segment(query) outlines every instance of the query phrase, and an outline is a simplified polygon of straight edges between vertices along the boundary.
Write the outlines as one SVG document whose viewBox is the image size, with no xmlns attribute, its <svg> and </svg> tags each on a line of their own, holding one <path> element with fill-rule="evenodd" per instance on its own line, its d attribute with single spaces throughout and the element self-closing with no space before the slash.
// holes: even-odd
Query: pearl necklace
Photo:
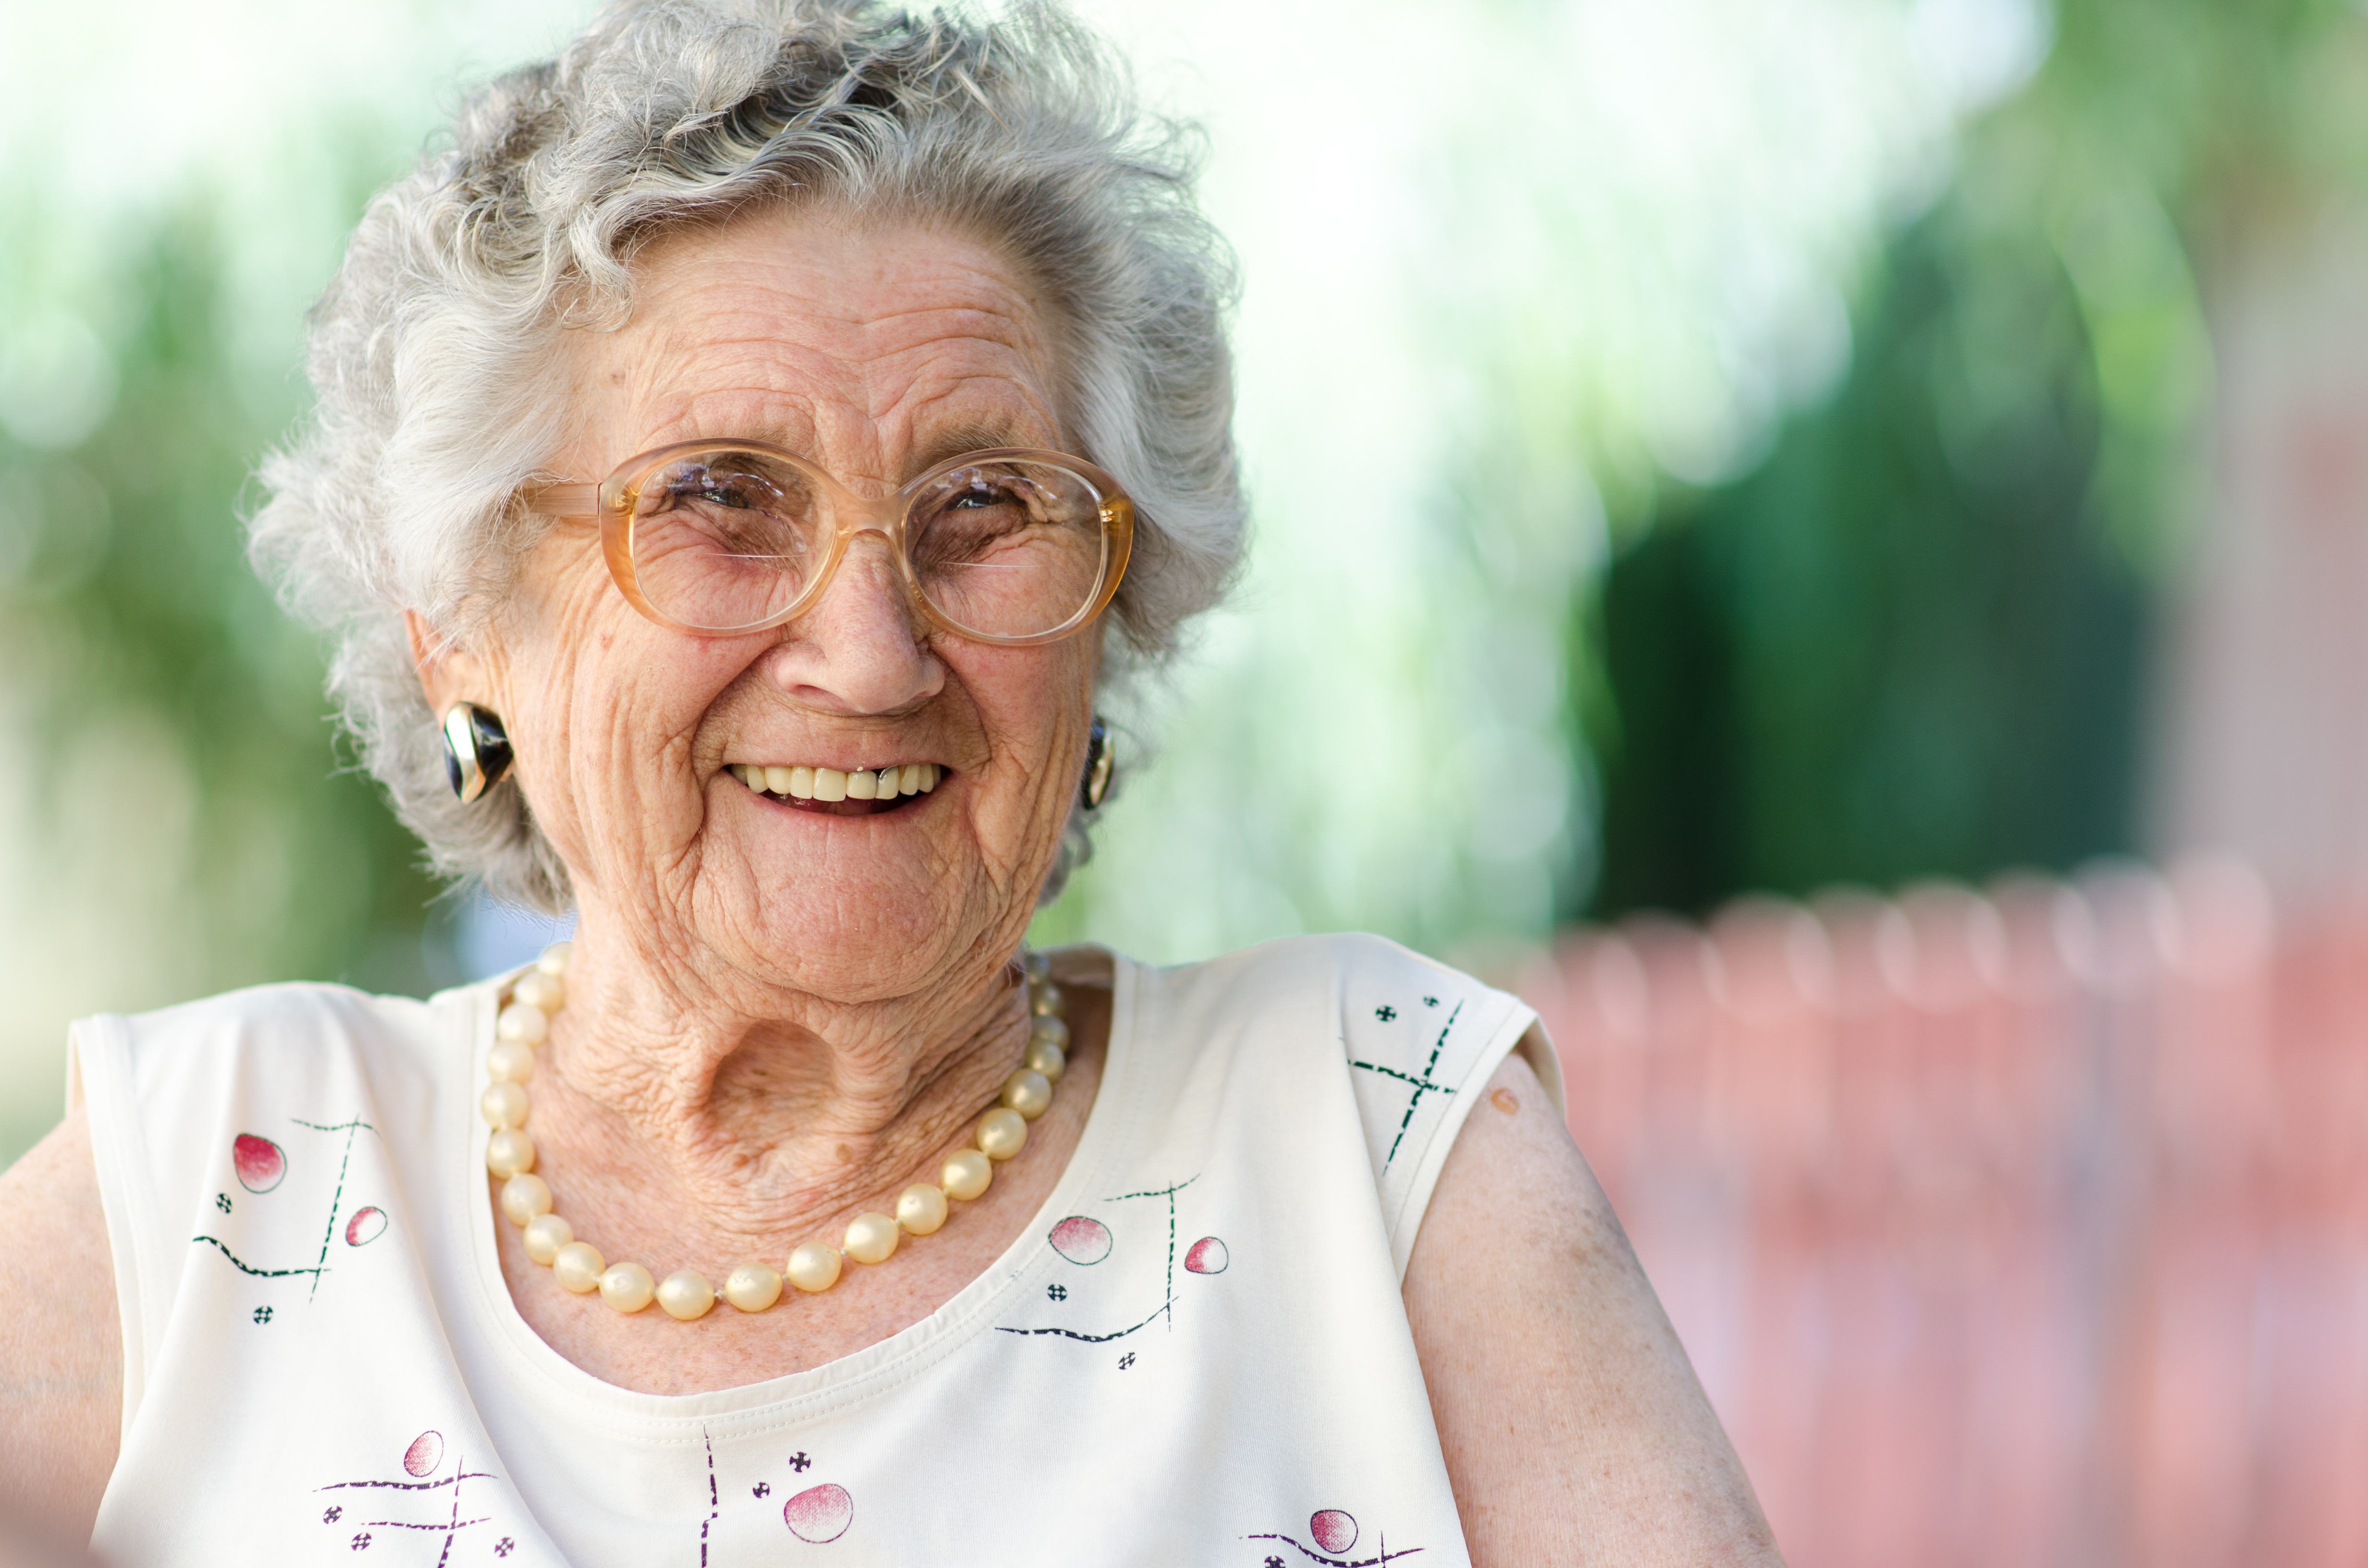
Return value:
<svg viewBox="0 0 2368 1568">
<path fill-rule="evenodd" d="M 492 1082 L 481 1098 L 481 1112 L 493 1129 L 486 1146 L 486 1167 L 503 1181 L 499 1206 L 524 1232 L 524 1249 L 536 1264 L 549 1266 L 561 1287 L 581 1295 L 597 1290 L 607 1305 L 622 1313 L 637 1312 L 654 1301 L 678 1321 L 697 1320 L 710 1311 L 719 1294 L 704 1274 L 685 1267 L 658 1279 L 638 1261 L 609 1265 L 598 1248 L 575 1239 L 569 1222 L 556 1214 L 547 1181 L 533 1173 L 535 1149 L 524 1128 L 536 1046 L 548 1038 L 551 1016 L 561 1010 L 570 942 L 554 943 L 514 983 L 501 1008 L 487 1063 Z M 999 1104 L 980 1117 L 970 1146 L 947 1155 L 936 1183 L 914 1183 L 898 1195 L 893 1215 L 867 1210 L 849 1223 L 842 1245 L 809 1241 L 791 1250 L 780 1272 L 762 1262 L 743 1262 L 727 1275 L 722 1298 L 744 1312 L 763 1312 L 776 1303 L 786 1282 L 810 1293 L 826 1290 L 840 1278 L 843 1259 L 878 1265 L 894 1254 L 902 1234 L 928 1235 L 946 1223 L 951 1199 L 975 1200 L 992 1185 L 994 1165 L 1017 1155 L 1026 1142 L 1029 1123 L 1051 1108 L 1053 1085 L 1064 1074 L 1067 1038 L 1064 1000 L 1042 954 L 1030 951 L 1020 958 L 1029 988 L 1030 1035 L 1021 1063 L 1002 1085 Z"/>
</svg>

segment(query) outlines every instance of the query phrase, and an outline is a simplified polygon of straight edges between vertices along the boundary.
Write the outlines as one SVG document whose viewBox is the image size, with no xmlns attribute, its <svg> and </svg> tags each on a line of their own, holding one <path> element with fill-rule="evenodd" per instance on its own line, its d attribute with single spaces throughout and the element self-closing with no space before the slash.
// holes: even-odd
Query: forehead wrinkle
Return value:
<svg viewBox="0 0 2368 1568">
<path fill-rule="evenodd" d="M 705 316 L 722 324 L 752 312 L 760 319 L 750 335 L 764 337 L 785 317 L 855 337 L 904 328 L 921 339 L 952 335 L 1007 336 L 1010 346 L 1042 358 L 1044 312 L 993 248 L 923 228 L 897 225 L 854 237 L 861 251 L 814 256 L 790 248 L 739 256 L 731 269 L 692 264 L 701 252 L 688 244 L 662 244 L 644 265 L 643 300 L 657 312 L 687 320 Z M 747 237 L 726 230 L 707 247 L 707 259 Z M 951 329 L 931 328 L 927 318 L 946 314 L 973 318 Z M 974 248 L 986 265 L 974 265 L 959 253 Z M 1006 333 L 977 331 L 987 322 L 1002 325 Z"/>
<path fill-rule="evenodd" d="M 1036 301 L 998 266 L 994 249 L 922 229 L 897 226 L 863 236 L 864 249 L 747 250 L 747 233 L 717 234 L 706 247 L 666 248 L 647 261 L 643 293 L 631 324 L 597 340 L 612 415 L 630 425 L 611 438 L 642 441 L 636 451 L 686 438 L 765 438 L 825 463 L 850 460 L 884 472 L 938 422 L 1012 429 L 1012 445 L 1059 444 L 1061 423 L 1050 392 L 1057 352 Z"/>
<path fill-rule="evenodd" d="M 1059 445 L 1060 420 L 1028 366 L 963 363 L 979 356 L 924 353 L 891 365 L 870 363 L 837 368 L 846 373 L 810 378 L 751 371 L 734 385 L 670 390 L 645 404 L 635 424 L 636 438 L 652 447 L 675 439 L 741 437 L 771 441 L 826 463 L 832 453 L 820 449 L 850 449 L 874 460 L 909 451 L 934 424 L 1007 429 L 1007 445 Z"/>
<path fill-rule="evenodd" d="M 706 329 L 692 339 L 681 331 L 687 321 L 674 324 L 674 341 L 652 346 L 662 352 L 709 353 L 752 347 L 768 353 L 793 351 L 822 362 L 848 366 L 890 361 L 951 344 L 973 345 L 1033 366 L 1050 358 L 1042 335 L 1027 323 L 996 312 L 938 303 L 916 306 L 859 323 L 825 324 L 817 332 L 813 317 L 748 306 L 697 319 Z M 792 337 L 783 328 L 802 329 Z"/>
<path fill-rule="evenodd" d="M 908 424 L 917 411 L 954 399 L 996 405 L 1015 405 L 1049 427 L 1058 428 L 1046 388 L 1050 379 L 1042 361 L 1017 350 L 991 348 L 984 352 L 939 354 L 918 351 L 869 363 L 861 381 L 871 395 L 864 412 L 874 423 L 885 423 L 902 415 Z"/>
</svg>

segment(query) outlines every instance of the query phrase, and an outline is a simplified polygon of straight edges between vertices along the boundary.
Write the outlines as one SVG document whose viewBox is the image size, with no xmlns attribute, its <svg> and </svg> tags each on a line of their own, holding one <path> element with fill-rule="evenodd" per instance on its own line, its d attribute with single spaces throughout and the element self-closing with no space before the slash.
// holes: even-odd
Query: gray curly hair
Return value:
<svg viewBox="0 0 2368 1568">
<path fill-rule="evenodd" d="M 447 639 L 470 638 L 509 588 L 517 562 L 550 525 L 519 505 L 563 430 L 567 393 L 555 373 L 562 333 L 620 324 L 631 312 L 633 256 L 659 235 L 752 206 L 823 203 L 953 222 L 1000 244 L 1051 299 L 1065 349 L 1063 418 L 1084 455 L 1119 477 L 1139 506 L 1136 552 L 1104 631 L 1106 688 L 1172 657 L 1183 621 L 1217 602 L 1240 559 L 1245 523 L 1230 436 L 1234 389 L 1223 320 L 1235 290 L 1230 255 L 1192 203 L 1199 147 L 1193 128 L 1141 110 L 1123 65 L 1076 23 L 1047 4 L 1025 4 L 999 23 L 891 11 L 869 0 L 649 0 L 611 6 L 556 57 L 508 71 L 463 102 L 443 147 L 372 200 L 309 325 L 316 413 L 261 469 L 268 497 L 251 521 L 251 555 L 292 612 L 332 633 L 329 690 L 362 756 L 440 874 L 477 879 L 495 896 L 558 914 L 572 902 L 566 872 L 512 782 L 463 807 L 445 785 L 439 726 L 416 677 L 401 611 L 416 609 Z M 1074 816 L 1047 896 L 1086 852 L 1083 823 Z"/>
</svg>

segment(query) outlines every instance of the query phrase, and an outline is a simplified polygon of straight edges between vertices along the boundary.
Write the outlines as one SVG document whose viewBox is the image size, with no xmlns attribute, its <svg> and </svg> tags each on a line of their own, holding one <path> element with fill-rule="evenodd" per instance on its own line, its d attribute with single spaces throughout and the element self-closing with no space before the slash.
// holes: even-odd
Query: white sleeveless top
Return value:
<svg viewBox="0 0 2368 1568">
<path fill-rule="evenodd" d="M 517 1313 L 500 1271 L 477 1112 L 501 980 L 414 1002 L 312 983 L 262 987 L 148 1015 L 86 1019 L 73 1034 L 112 1249 L 126 1357 L 123 1440 L 92 1544 L 123 1564 L 506 1564 L 509 1568 L 728 1568 L 773 1563 L 1381 1564 L 1416 1554 L 1431 1568 L 1468 1562 L 1399 1288 L 1420 1216 L 1471 1099 L 1535 1017 L 1517 1000 L 1376 937 L 1325 937 L 1280 941 L 1207 963 L 1159 971 L 1118 959 L 1107 1065 L 1083 1138 L 1044 1209 L 996 1263 L 926 1320 L 840 1361 L 755 1385 L 677 1397 L 623 1391 L 565 1362 Z"/>
</svg>

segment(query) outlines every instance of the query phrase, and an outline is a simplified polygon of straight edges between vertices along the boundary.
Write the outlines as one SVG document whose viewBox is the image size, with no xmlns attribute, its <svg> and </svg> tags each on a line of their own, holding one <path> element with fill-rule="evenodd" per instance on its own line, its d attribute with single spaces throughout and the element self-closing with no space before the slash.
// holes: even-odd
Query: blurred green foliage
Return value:
<svg viewBox="0 0 2368 1568">
<path fill-rule="evenodd" d="M 180 862 L 113 891 L 131 903 L 176 888 L 190 952 L 170 979 L 215 988 L 294 975 L 338 976 L 389 988 L 416 990 L 427 981 L 420 936 L 433 886 L 416 867 L 417 846 L 392 820 L 372 784 L 346 767 L 322 693 L 322 665 L 314 639 L 292 626 L 245 562 L 240 517 L 254 461 L 302 408 L 296 377 L 256 384 L 233 366 L 222 247 L 199 200 L 117 247 L 123 271 L 100 290 L 112 303 L 113 407 L 86 437 L 57 449 L 0 435 L 0 625 L 35 775 L 29 782 L 37 818 L 64 829 L 46 846 L 60 878 L 104 876 L 106 827 L 92 801 L 178 818 L 159 844 Z M 162 997 L 126 996 L 109 1006 L 152 1005 Z"/>
<path fill-rule="evenodd" d="M 1600 644 L 1621 724 L 1598 739 L 1606 784 L 1601 909 L 1656 905 L 1700 912 L 1746 888 L 1803 893 L 1835 881 L 1886 885 L 1920 875 L 1975 876 L 2005 865 L 2057 865 L 2135 846 L 2132 815 L 2148 617 L 2146 585 L 2084 506 L 2100 445 L 2092 343 L 2063 271 L 1970 242 L 1953 206 L 1921 222 L 1896 244 L 1865 308 L 1854 367 L 1833 403 L 1786 429 L 1769 462 L 1747 480 L 1678 511 L 1612 565 L 1603 592 Z"/>
<path fill-rule="evenodd" d="M 1651 905 L 1700 913 L 1737 893 L 2055 867 L 2145 846 L 2143 780 L 2157 610 L 2211 497 L 2208 437 L 2214 383 L 2207 310 L 2216 290 L 2330 198 L 2358 194 L 2368 155 L 2368 16 L 2339 0 L 2066 0 L 2052 51 L 2030 86 L 1968 131 L 1954 179 L 1934 208 L 1894 238 L 1859 297 L 1851 366 L 1829 402 L 1790 421 L 1757 472 L 1709 494 L 1665 488 L 1601 582 L 1588 586 L 1574 615 L 1572 644 L 1603 790 L 1603 860 L 1588 907 L 1605 916 Z"/>
</svg>

